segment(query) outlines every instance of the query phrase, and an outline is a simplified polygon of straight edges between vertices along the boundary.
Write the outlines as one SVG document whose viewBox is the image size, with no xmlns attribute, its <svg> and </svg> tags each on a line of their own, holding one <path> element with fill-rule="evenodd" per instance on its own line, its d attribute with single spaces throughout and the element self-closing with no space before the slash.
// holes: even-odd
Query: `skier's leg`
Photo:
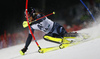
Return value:
<svg viewBox="0 0 100 59">
<path fill-rule="evenodd" d="M 32 40 L 32 35 L 30 33 L 30 31 L 26 41 L 25 45 L 23 49 L 21 49 L 20 54 L 23 55 L 24 55 L 27 50 L 28 50 L 28 46 L 29 46 Z M 34 34 L 34 29 L 31 28 L 31 29 Z"/>
<path fill-rule="evenodd" d="M 30 44 L 32 39 L 32 35 L 30 34 L 29 34 L 25 44 L 25 46 L 22 50 L 21 48 L 20 54 L 23 55 L 24 55 L 28 48 L 29 44 Z"/>
<path fill-rule="evenodd" d="M 64 44 L 69 44 L 71 42 L 63 38 L 57 38 L 45 35 L 44 38 L 45 40 L 57 43 Z"/>
</svg>

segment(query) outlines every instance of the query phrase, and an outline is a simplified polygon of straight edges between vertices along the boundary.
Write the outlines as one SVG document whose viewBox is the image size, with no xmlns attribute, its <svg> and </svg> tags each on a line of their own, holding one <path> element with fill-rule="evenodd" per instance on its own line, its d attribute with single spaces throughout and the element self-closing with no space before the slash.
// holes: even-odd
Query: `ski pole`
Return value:
<svg viewBox="0 0 100 59">
<path fill-rule="evenodd" d="M 37 19 L 35 20 L 38 20 L 51 15 L 56 13 L 54 12 L 53 12 L 49 14 L 44 16 Z"/>
<path fill-rule="evenodd" d="M 82 0 L 80 0 L 82 4 L 83 4 L 90 14 L 95 22 L 96 22 L 96 21 L 93 15 L 89 9 Z"/>
<path fill-rule="evenodd" d="M 49 16 L 53 14 L 55 14 L 55 12 L 53 12 L 49 14 L 39 18 L 31 22 L 29 22 L 29 24 L 33 23 L 33 22 L 43 18 Z M 28 26 L 27 21 L 23 21 L 23 27 L 26 28 Z"/>
<path fill-rule="evenodd" d="M 25 13 L 26 11 L 26 17 L 29 29 L 33 38 L 34 39 L 36 44 L 37 44 L 38 48 L 41 49 L 41 48 L 34 36 L 30 26 L 28 20 L 28 13 L 27 9 L 28 5 L 28 0 L 26 0 L 26 8 Z"/>
</svg>

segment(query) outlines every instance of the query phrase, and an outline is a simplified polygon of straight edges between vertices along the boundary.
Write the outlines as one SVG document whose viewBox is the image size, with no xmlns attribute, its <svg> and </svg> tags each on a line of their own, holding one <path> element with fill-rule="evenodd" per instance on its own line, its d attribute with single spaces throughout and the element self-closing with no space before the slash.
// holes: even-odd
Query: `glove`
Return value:
<svg viewBox="0 0 100 59">
<path fill-rule="evenodd" d="M 27 21 L 23 21 L 23 28 L 29 27 L 28 26 L 28 25 Z M 28 23 L 31 24 L 31 22 Z"/>
</svg>

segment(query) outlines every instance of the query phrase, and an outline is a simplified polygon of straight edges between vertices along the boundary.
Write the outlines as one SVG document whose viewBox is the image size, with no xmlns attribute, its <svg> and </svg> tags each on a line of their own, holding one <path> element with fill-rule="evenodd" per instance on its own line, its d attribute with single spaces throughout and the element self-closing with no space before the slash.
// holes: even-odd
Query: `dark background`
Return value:
<svg viewBox="0 0 100 59">
<path fill-rule="evenodd" d="M 4 31 L 11 32 L 15 31 L 19 31 L 20 29 L 18 28 L 22 28 L 22 24 L 23 20 L 25 20 L 24 14 L 25 8 L 25 6 L 26 0 L 4 0 L 0 2 L 0 35 L 4 33 Z M 31 7 L 29 6 L 36 8 L 38 8 L 42 13 L 47 14 L 52 13 L 50 12 L 55 11 L 56 13 L 56 14 L 60 12 L 61 9 L 67 9 L 67 8 L 79 3 L 81 3 L 80 0 L 29 0 L 28 6 Z M 85 1 L 90 1 L 88 0 L 82 0 Z"/>
</svg>

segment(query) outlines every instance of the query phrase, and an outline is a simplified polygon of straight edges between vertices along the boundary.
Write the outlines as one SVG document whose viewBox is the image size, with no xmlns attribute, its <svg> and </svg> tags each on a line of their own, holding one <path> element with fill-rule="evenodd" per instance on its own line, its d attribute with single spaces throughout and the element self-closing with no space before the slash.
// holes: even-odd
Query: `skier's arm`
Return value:
<svg viewBox="0 0 100 59">
<path fill-rule="evenodd" d="M 46 17 L 43 17 L 46 15 L 41 14 L 40 13 L 34 21 L 28 23 L 31 25 L 39 23 L 46 19 Z M 28 25 L 27 21 L 25 21 L 24 20 L 23 25 L 24 28 L 28 27 Z M 40 20 L 35 20 L 37 19 L 38 19 Z M 44 18 L 41 18 L 42 17 Z M 42 19 L 39 19 L 40 18 Z"/>
<path fill-rule="evenodd" d="M 29 33 L 27 40 L 26 41 L 25 48 L 29 48 L 28 47 L 32 39 L 32 35 L 30 34 Z"/>
<path fill-rule="evenodd" d="M 37 14 L 37 19 L 39 19 L 40 20 L 33 20 L 35 21 L 30 24 L 34 24 L 39 23 L 46 19 L 46 17 L 42 18 L 40 17 L 42 17 L 46 15 L 40 14 L 38 16 Z M 41 18 L 42 19 L 40 19 L 38 18 Z"/>
</svg>

